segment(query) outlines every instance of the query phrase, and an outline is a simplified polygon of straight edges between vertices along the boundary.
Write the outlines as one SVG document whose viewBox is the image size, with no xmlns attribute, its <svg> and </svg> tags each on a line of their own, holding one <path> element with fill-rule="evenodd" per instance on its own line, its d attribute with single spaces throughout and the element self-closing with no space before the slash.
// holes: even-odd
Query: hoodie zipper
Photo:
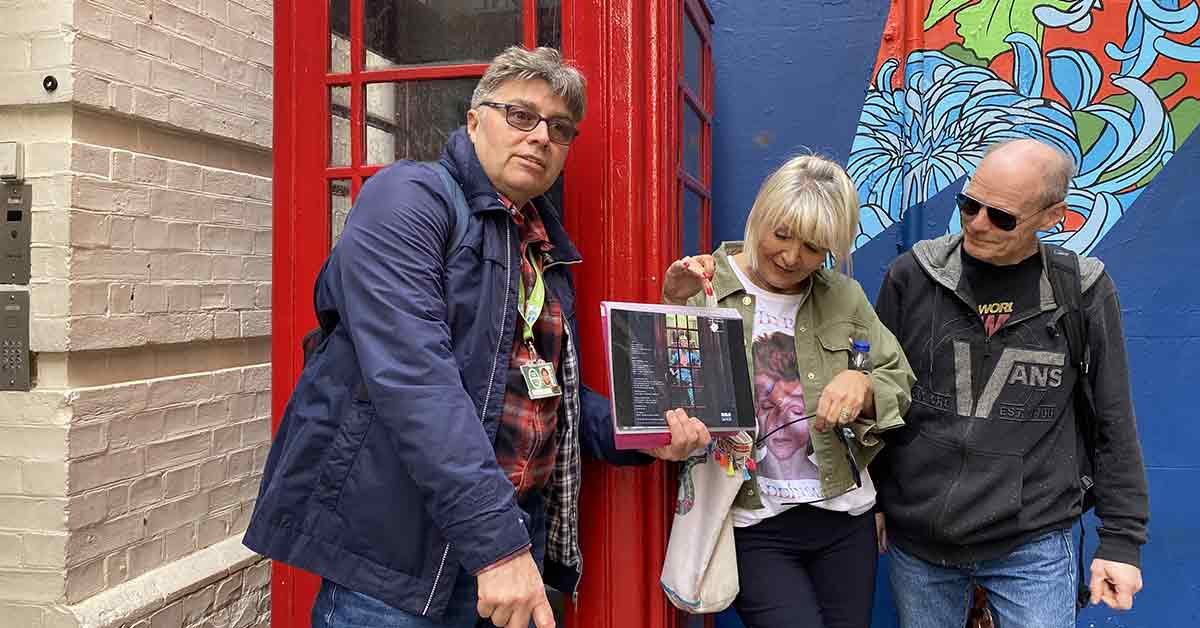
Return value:
<svg viewBox="0 0 1200 628">
<path fill-rule="evenodd" d="M 962 481 L 966 464 L 967 448 L 975 421 L 968 421 L 963 433 L 963 439 L 959 446 L 960 469 L 950 487 L 946 492 L 941 515 L 936 520 L 931 522 L 930 528 L 931 538 L 936 538 L 936 530 L 942 526 L 948 515 L 951 502 L 951 497 Z M 993 335 L 999 333 L 1006 328 L 1031 319 L 1049 310 L 1039 306 L 1036 310 L 1031 311 L 1017 318 L 1011 318 L 994 331 Z M 979 325 L 983 326 L 982 322 L 978 317 L 976 306 L 956 290 L 950 290 L 958 299 L 970 309 Z M 984 327 L 984 362 L 990 359 L 991 351 L 991 336 Z M 971 390 L 971 397 L 975 399 L 975 391 Z M 972 415 L 975 407 L 971 407 Z"/>
<path fill-rule="evenodd" d="M 511 260 L 512 255 L 511 240 L 511 220 L 506 220 L 506 276 L 505 297 L 503 309 L 501 331 L 497 343 L 482 411 L 480 417 L 482 424 L 487 413 L 493 391 L 499 356 L 503 346 L 503 330 L 507 322 L 509 307 L 509 298 L 512 285 Z M 438 587 L 451 546 L 449 541 L 444 549 L 430 594 L 422 613 L 422 617 L 427 615 Z"/>
</svg>

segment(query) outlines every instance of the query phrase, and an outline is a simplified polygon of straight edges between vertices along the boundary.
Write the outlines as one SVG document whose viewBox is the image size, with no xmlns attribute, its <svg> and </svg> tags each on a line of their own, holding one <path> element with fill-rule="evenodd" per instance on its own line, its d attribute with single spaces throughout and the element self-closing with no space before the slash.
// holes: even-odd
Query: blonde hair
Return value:
<svg viewBox="0 0 1200 628">
<path fill-rule="evenodd" d="M 858 233 L 859 199 L 857 189 L 843 168 L 834 161 L 815 155 L 801 155 L 788 160 L 764 181 L 756 197 L 747 220 L 744 237 L 744 248 L 752 268 L 758 268 L 757 252 L 759 236 L 768 229 L 786 228 L 792 236 L 829 252 L 847 274 L 851 271 L 850 251 Z"/>
</svg>

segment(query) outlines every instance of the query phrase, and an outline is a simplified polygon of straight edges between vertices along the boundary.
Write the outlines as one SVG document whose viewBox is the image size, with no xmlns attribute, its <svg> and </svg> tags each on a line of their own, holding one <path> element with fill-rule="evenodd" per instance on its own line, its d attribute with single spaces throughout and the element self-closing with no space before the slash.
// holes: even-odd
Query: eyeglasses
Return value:
<svg viewBox="0 0 1200 628">
<path fill-rule="evenodd" d="M 547 125 L 547 134 L 550 141 L 562 145 L 568 145 L 579 135 L 579 131 L 571 121 L 561 118 L 547 118 L 519 105 L 486 101 L 478 104 L 485 106 L 505 110 L 505 121 L 512 127 L 525 132 L 531 132 L 544 120 Z"/>
<path fill-rule="evenodd" d="M 979 213 L 981 209 L 986 208 L 988 217 L 994 226 L 1003 231 L 1013 231 L 1018 225 L 1051 208 L 1059 203 L 1054 203 L 1041 209 L 1023 218 L 1019 218 L 1008 210 L 986 205 L 964 193 L 957 193 L 956 198 L 956 203 L 960 213 L 968 218 L 972 218 Z"/>
</svg>

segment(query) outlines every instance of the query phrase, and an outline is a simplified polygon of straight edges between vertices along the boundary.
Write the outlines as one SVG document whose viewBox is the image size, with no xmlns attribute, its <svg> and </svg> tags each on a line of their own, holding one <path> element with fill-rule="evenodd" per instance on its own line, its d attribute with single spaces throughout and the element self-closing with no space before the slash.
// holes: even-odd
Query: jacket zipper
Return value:
<svg viewBox="0 0 1200 628">
<path fill-rule="evenodd" d="M 493 390 L 496 371 L 498 367 L 498 360 L 503 344 L 503 330 L 507 322 L 509 298 L 512 283 L 511 262 L 511 221 L 506 220 L 506 276 L 505 297 L 503 309 L 501 331 L 498 339 L 482 411 L 480 417 L 481 424 L 486 416 Z M 448 541 L 443 552 L 433 585 L 425 606 L 422 612 L 422 616 L 426 616 L 430 608 L 441 578 L 451 545 Z"/>
<path fill-rule="evenodd" d="M 948 513 L 953 493 L 961 483 L 966 461 L 967 448 L 974 422 L 969 420 L 963 434 L 963 439 L 959 446 L 960 462 L 960 469 L 954 481 L 946 492 L 941 515 L 930 527 L 931 537 L 935 536 L 936 529 L 942 527 Z M 997 333 L 1006 328 L 1033 318 L 1048 310 L 1039 308 L 1020 317 L 1009 319 L 994 332 Z M 984 340 L 985 350 L 984 362 L 990 359 L 990 343 L 991 337 L 984 328 Z M 955 290 L 950 290 L 959 300 L 970 308 L 973 314 L 977 316 L 974 305 L 967 299 Z M 975 391 L 971 390 L 971 396 L 975 398 Z M 982 327 L 982 322 L 976 317 L 976 319 Z M 972 415 L 975 410 L 972 406 Z"/>
</svg>

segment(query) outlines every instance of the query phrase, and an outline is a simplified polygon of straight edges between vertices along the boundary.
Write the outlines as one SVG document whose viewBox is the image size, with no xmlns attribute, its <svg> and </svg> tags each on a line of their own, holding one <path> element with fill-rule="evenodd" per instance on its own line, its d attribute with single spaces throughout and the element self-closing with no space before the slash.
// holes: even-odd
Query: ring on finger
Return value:
<svg viewBox="0 0 1200 628">
<path fill-rule="evenodd" d="M 843 408 L 840 412 L 838 416 L 841 421 L 847 421 L 851 415 L 851 411 L 847 408 Z"/>
</svg>

